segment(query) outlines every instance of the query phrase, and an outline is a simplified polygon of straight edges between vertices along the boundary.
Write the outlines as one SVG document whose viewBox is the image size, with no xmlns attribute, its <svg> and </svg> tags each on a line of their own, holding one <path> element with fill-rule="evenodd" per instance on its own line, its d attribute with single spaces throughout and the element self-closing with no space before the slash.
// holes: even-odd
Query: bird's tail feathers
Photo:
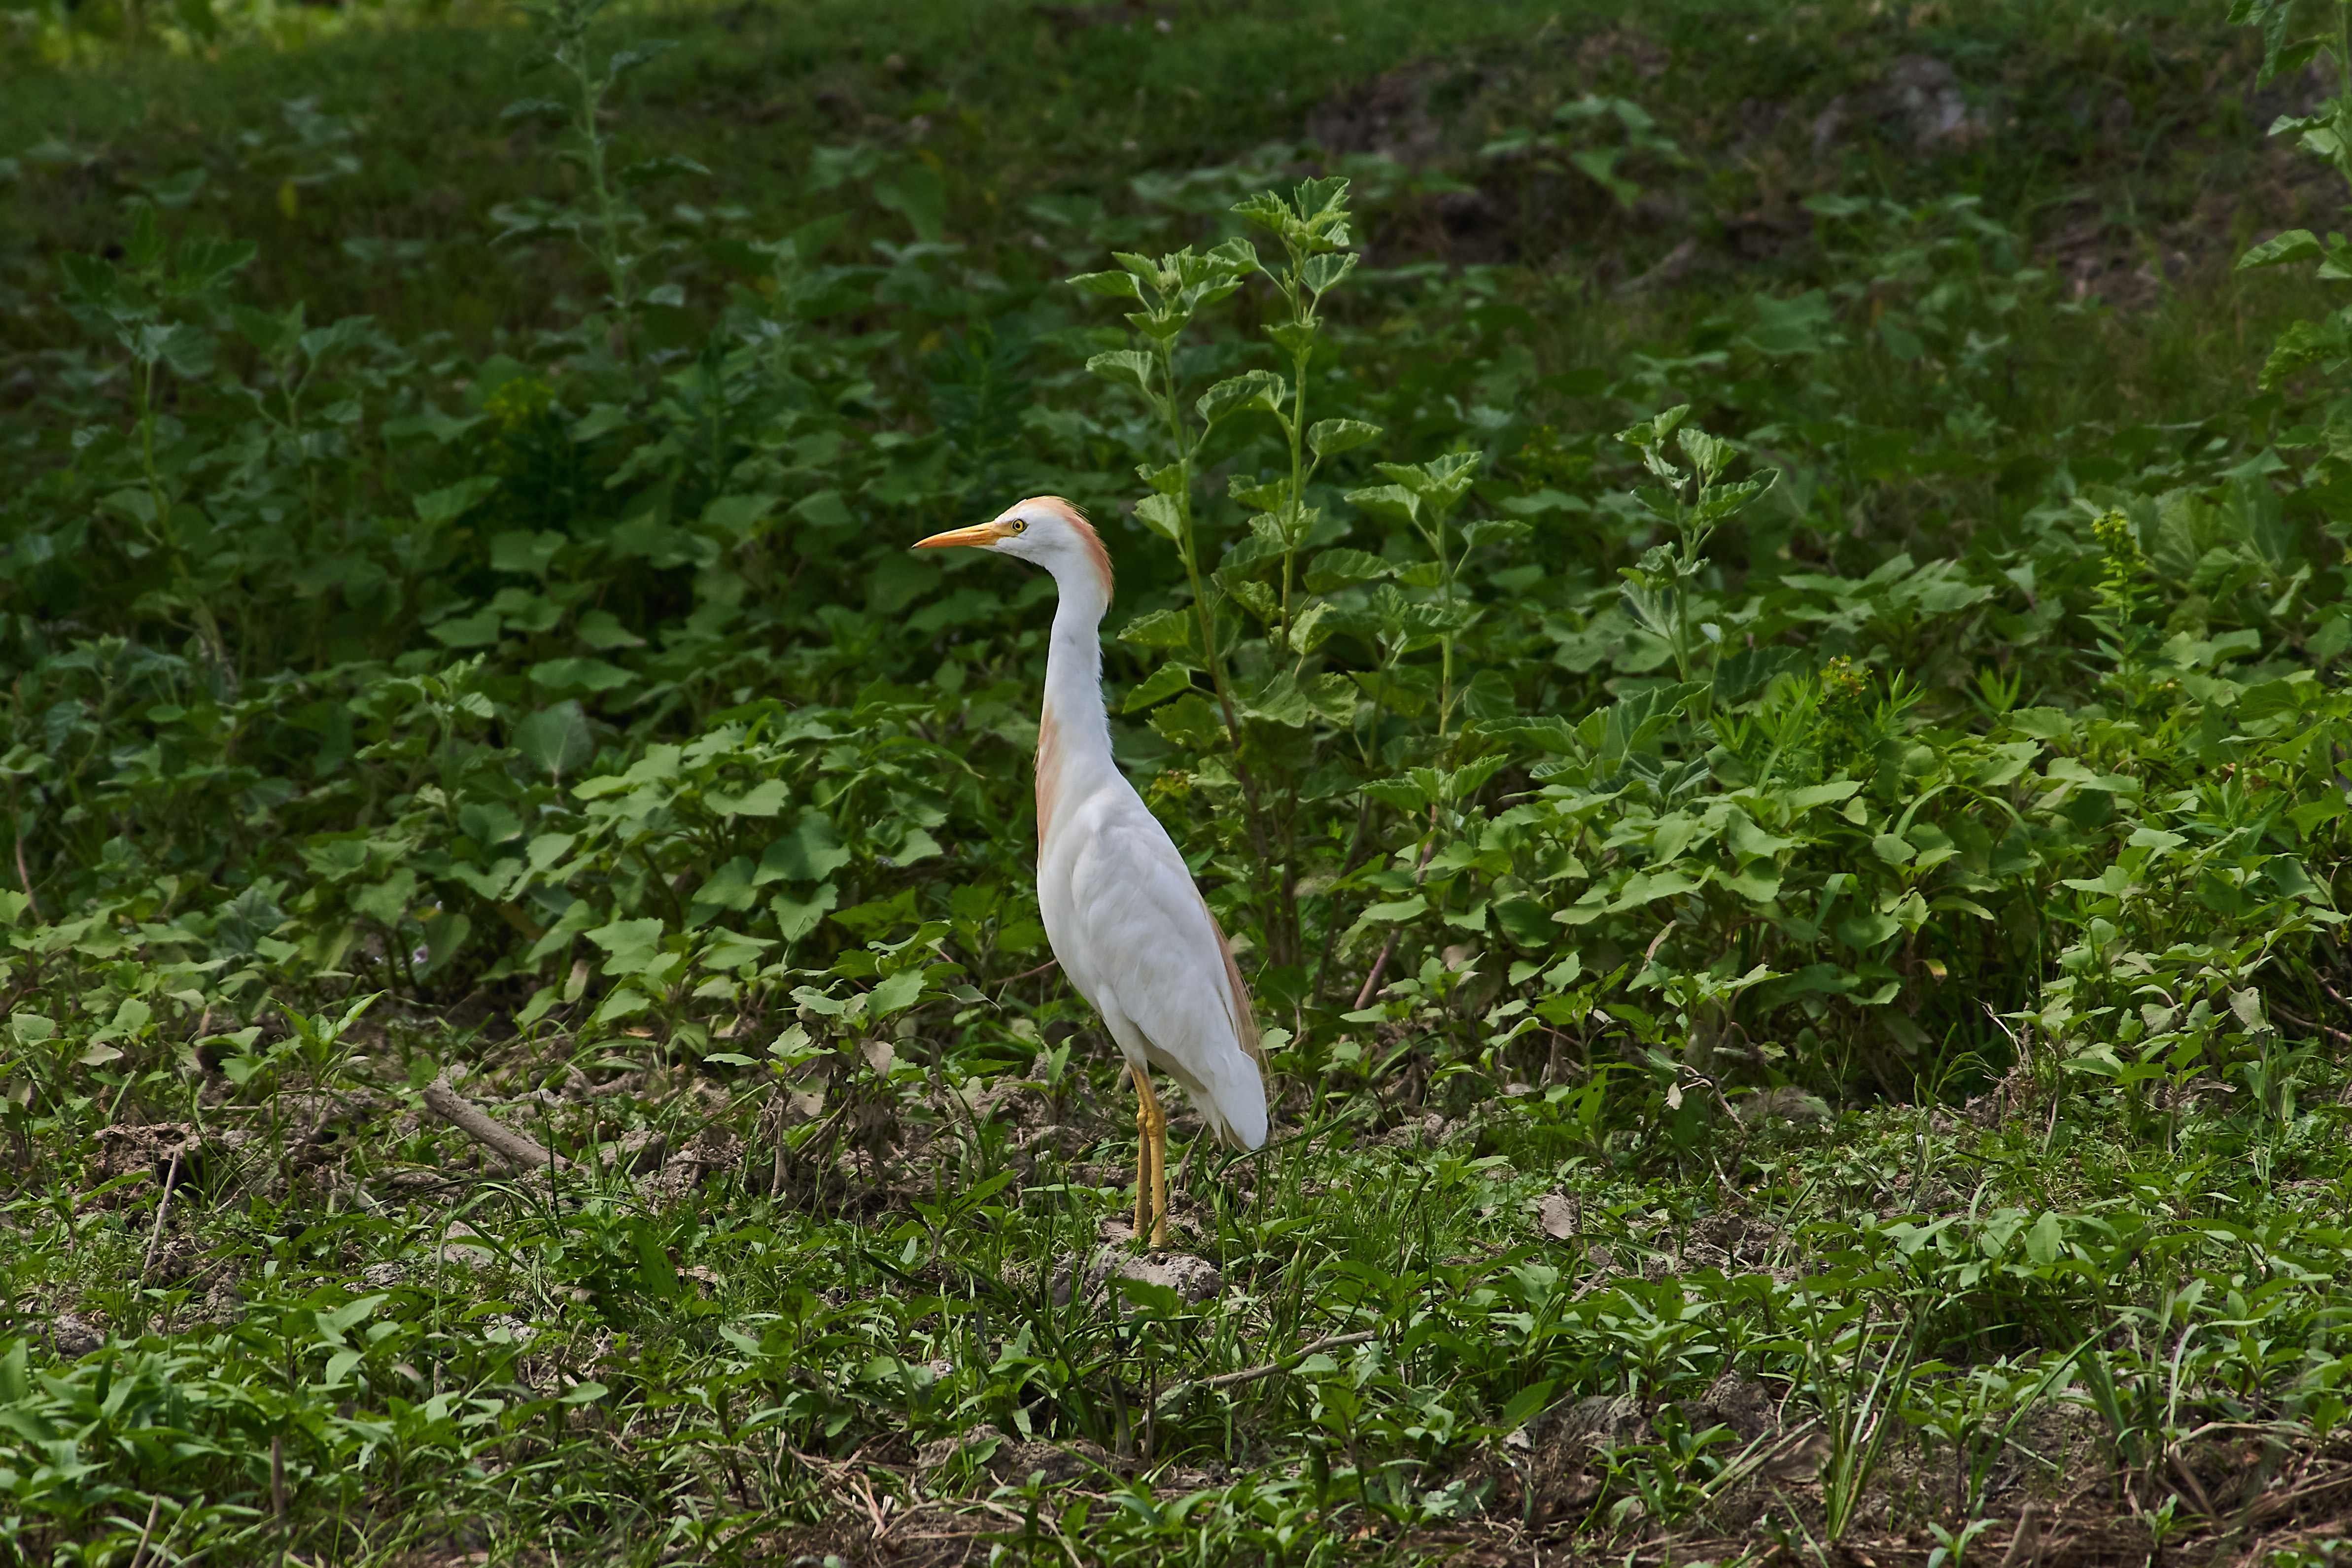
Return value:
<svg viewBox="0 0 2352 1568">
<path fill-rule="evenodd" d="M 1224 971 L 1227 1006 L 1241 1048 L 1256 1064 L 1263 1091 L 1270 1091 L 1270 1076 L 1267 1058 L 1261 1043 L 1259 1031 L 1255 1019 L 1250 997 L 1230 943 L 1211 911 L 1211 926 L 1215 932 Z"/>
<path fill-rule="evenodd" d="M 1219 1142 L 1237 1150 L 1254 1150 L 1264 1146 L 1269 1131 L 1270 1113 L 1264 1089 L 1262 1059 L 1257 1081 L 1252 1082 L 1236 1065 L 1231 1079 L 1213 1086 L 1205 1100 L 1214 1100 Z"/>
</svg>

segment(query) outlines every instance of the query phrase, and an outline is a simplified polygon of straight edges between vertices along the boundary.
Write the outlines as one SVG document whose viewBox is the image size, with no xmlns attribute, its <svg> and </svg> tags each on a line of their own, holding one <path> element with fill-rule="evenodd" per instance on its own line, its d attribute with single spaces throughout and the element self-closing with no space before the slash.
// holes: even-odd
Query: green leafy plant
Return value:
<svg viewBox="0 0 2352 1568">
<path fill-rule="evenodd" d="M 0 773 L 11 830 L 0 848 L 0 1539 L 26 1559 L 399 1562 L 532 1548 L 570 1560 L 737 1562 L 960 1534 L 1020 1560 L 1329 1562 L 1519 1544 L 1676 1553 L 1769 1506 L 1780 1548 L 2004 1552 L 1990 1527 L 2084 1475 L 2130 1550 L 2249 1552 L 2321 1527 L 2351 1362 L 2340 1342 L 2346 588 L 2334 239 L 2283 235 L 2231 273 L 2168 262 L 2222 158 L 2253 133 L 2211 81 L 2342 60 L 2339 10 L 2246 5 L 2244 41 L 2190 17 L 2125 32 L 2078 5 L 1885 18 L 1852 5 L 1769 17 L 1726 50 L 1720 8 L 1671 6 L 1621 26 L 1390 7 L 1081 27 L 816 11 L 675 14 L 661 70 L 640 17 L 580 4 L 509 30 L 386 13 L 362 54 L 242 5 L 172 20 L 95 4 L 8 23 L 0 47 L 80 54 L 0 98 Z M 1053 962 L 1029 889 L 1042 579 L 1016 584 L 908 557 L 909 540 L 1040 492 L 1089 507 L 1119 565 L 1115 750 L 1184 848 L 1271 1026 L 1276 1136 L 1245 1156 L 1177 1133 L 1180 1261 L 1105 1247 L 1128 1173 L 1118 1066 Z M 2153 258 L 2144 282 L 2051 231 L 2048 213 L 2095 184 Z M 1270 138 L 1344 132 L 1362 87 L 1413 94 L 1412 162 Z M 548 1151 L 521 1169 L 444 1120 L 448 1093 Z M 529 57 L 553 89 L 503 117 L 476 96 Z M 2340 165 L 2340 103 L 2286 126 Z M 1822 1510 L 1770 1495 L 1816 1468 Z"/>
</svg>

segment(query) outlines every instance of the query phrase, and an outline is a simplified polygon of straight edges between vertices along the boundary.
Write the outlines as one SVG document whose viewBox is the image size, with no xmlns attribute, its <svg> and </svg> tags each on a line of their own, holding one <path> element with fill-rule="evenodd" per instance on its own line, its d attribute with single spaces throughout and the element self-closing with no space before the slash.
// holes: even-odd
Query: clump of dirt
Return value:
<svg viewBox="0 0 2352 1568">
<path fill-rule="evenodd" d="M 926 1443 L 916 1450 L 915 1474 L 928 1484 L 955 1489 L 959 1479 L 974 1482 L 983 1493 L 990 1485 L 1018 1485 L 1033 1478 L 1054 1488 L 1124 1472 L 1118 1462 L 1106 1448 L 1083 1438 L 1015 1441 L 992 1425 L 982 1424 L 961 1433 Z"/>
<path fill-rule="evenodd" d="M 185 1184 L 201 1189 L 216 1184 L 236 1168 L 237 1152 L 252 1140 L 249 1133 L 230 1130 L 201 1130 L 192 1123 L 157 1123 L 143 1125 L 113 1125 L 98 1130 L 90 1172 L 92 1181 L 104 1190 L 94 1199 L 99 1207 L 118 1207 L 142 1194 L 145 1183 L 113 1184 L 124 1177 L 143 1174 L 169 1190 Z"/>
<path fill-rule="evenodd" d="M 1809 132 L 1813 156 L 1822 160 L 1851 141 L 1855 129 L 1867 126 L 1881 142 L 1903 147 L 1915 155 L 1933 156 L 1974 147 L 1990 134 L 1999 99 L 1971 100 L 1950 64 L 1926 54 L 1906 53 L 1890 61 L 1877 79 L 1863 87 L 1833 96 L 1810 121 Z"/>
<path fill-rule="evenodd" d="M 1049 1289 L 1055 1306 L 1066 1306 L 1076 1300 L 1097 1306 L 1108 1302 L 1123 1315 L 1133 1310 L 1131 1303 L 1116 1289 L 1115 1282 L 1123 1279 L 1173 1291 L 1183 1301 L 1194 1307 L 1218 1299 L 1223 1291 L 1223 1275 L 1209 1259 L 1177 1249 L 1138 1254 L 1131 1226 L 1108 1221 L 1100 1227 L 1104 1239 L 1080 1270 L 1074 1256 L 1061 1258 Z"/>
</svg>

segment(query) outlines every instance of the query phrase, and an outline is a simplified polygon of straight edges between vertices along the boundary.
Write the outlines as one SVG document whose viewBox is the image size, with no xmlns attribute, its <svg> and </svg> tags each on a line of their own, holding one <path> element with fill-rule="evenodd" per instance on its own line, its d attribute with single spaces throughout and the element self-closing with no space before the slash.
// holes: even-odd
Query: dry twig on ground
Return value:
<svg viewBox="0 0 2352 1568">
<path fill-rule="evenodd" d="M 427 1109 L 516 1167 L 528 1170 L 551 1166 L 560 1171 L 570 1169 L 570 1163 L 527 1135 L 509 1129 L 457 1093 L 444 1074 L 426 1087 L 422 1094 Z"/>
</svg>

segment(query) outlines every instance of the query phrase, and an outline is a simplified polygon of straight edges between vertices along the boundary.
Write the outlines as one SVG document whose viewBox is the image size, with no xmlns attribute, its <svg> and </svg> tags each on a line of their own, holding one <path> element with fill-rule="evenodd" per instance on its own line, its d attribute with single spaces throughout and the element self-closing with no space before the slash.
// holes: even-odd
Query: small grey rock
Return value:
<svg viewBox="0 0 2352 1568">
<path fill-rule="evenodd" d="M 92 1324 L 76 1313 L 59 1313 L 51 1323 L 47 1337 L 56 1354 L 64 1359 L 77 1360 L 100 1349 L 105 1342 L 103 1334 Z"/>
<path fill-rule="evenodd" d="M 469 1269 L 486 1268 L 496 1262 L 496 1255 L 485 1247 L 465 1245 L 461 1239 L 453 1239 L 440 1247 L 438 1256 L 443 1262 Z M 462 1222 L 452 1222 L 445 1234 L 451 1238 L 475 1237 L 480 1233 Z"/>
<path fill-rule="evenodd" d="M 374 1289 L 389 1289 L 405 1283 L 407 1277 L 407 1266 L 395 1262 L 382 1262 L 366 1266 L 361 1272 L 361 1282 L 364 1288 Z"/>
<path fill-rule="evenodd" d="M 1729 1428 L 1742 1446 L 1780 1429 L 1777 1403 L 1769 1385 L 1733 1372 L 1721 1373 L 1700 1398 L 1685 1407 L 1685 1421 L 1696 1432 L 1719 1424 Z"/>
<path fill-rule="evenodd" d="M 1629 1395 L 1593 1395 L 1579 1399 L 1560 1413 L 1563 1435 L 1571 1441 L 1596 1450 L 1609 1450 L 1622 1445 L 1644 1442 L 1650 1439 L 1649 1425 L 1637 1401 Z"/>
<path fill-rule="evenodd" d="M 1186 1302 L 1196 1305 L 1214 1299 L 1222 1293 L 1222 1274 L 1204 1258 L 1183 1253 L 1133 1254 L 1125 1244 L 1113 1242 L 1097 1249 L 1085 1274 L 1086 1292 L 1091 1298 L 1111 1289 L 1111 1279 L 1125 1279 L 1172 1289 Z M 1123 1313 L 1132 1309 L 1121 1297 L 1119 1306 Z"/>
<path fill-rule="evenodd" d="M 667 1137 L 652 1130 L 640 1128 L 625 1132 L 616 1140 L 603 1146 L 600 1152 L 608 1168 L 616 1165 L 632 1176 L 642 1176 L 658 1171 L 669 1153 Z"/>
</svg>

